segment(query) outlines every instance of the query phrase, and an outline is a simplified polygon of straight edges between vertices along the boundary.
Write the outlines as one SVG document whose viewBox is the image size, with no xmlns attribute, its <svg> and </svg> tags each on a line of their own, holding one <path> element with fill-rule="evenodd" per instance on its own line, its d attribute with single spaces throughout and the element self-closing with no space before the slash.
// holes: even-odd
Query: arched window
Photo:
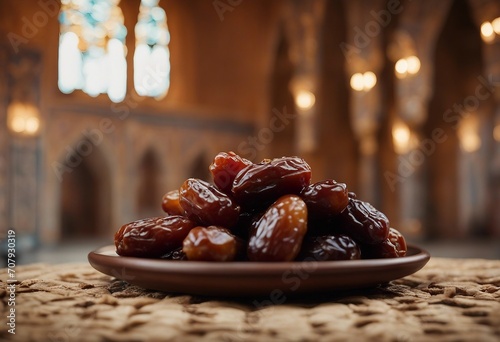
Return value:
<svg viewBox="0 0 500 342">
<path fill-rule="evenodd" d="M 159 0 L 141 0 L 138 22 L 135 27 L 136 44 L 134 58 L 134 87 L 137 93 L 142 96 L 149 96 L 158 99 L 162 98 L 167 94 L 170 83 L 170 56 L 168 46 L 170 40 L 170 36 L 167 25 L 165 11 L 158 4 Z"/>
<path fill-rule="evenodd" d="M 118 5 L 121 0 L 62 0 L 60 15 L 59 67 L 58 86 L 62 93 L 71 93 L 76 89 L 80 89 L 91 96 L 96 96 L 105 92 L 113 102 L 119 102 L 124 99 L 126 91 L 126 83 L 127 73 L 125 39 L 127 31 L 124 25 L 124 18 L 121 10 Z"/>
</svg>

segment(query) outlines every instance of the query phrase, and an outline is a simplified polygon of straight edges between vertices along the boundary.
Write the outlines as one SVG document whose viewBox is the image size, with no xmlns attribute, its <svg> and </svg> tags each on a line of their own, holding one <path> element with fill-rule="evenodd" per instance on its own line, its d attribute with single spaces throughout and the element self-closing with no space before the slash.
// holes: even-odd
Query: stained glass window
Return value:
<svg viewBox="0 0 500 342">
<path fill-rule="evenodd" d="M 135 27 L 136 44 L 134 56 L 134 86 L 136 91 L 139 95 L 155 97 L 157 99 L 161 99 L 167 94 L 170 83 L 170 56 L 168 46 L 170 39 L 170 35 L 168 30 L 165 11 L 158 6 L 159 0 L 141 0 L 138 22 Z"/>
<path fill-rule="evenodd" d="M 91 96 L 96 96 L 106 92 L 113 102 L 120 102 L 125 98 L 127 72 L 125 39 L 127 31 L 124 25 L 124 18 L 119 5 L 120 0 L 62 0 L 59 18 L 60 24 L 59 61 L 59 73 L 58 86 L 62 93 L 71 93 L 76 89 L 80 89 Z"/>
</svg>

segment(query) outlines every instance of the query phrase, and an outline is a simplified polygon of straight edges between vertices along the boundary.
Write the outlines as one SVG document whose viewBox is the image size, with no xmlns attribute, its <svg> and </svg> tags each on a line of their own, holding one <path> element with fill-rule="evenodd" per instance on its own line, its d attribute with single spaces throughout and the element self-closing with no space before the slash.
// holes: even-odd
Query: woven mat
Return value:
<svg viewBox="0 0 500 342">
<path fill-rule="evenodd" d="M 86 264 L 45 265 L 41 264 L 18 266 L 16 272 L 19 283 L 16 300 L 16 335 L 8 334 L 5 322 L 7 310 L 6 269 L 0 270 L 1 280 L 0 294 L 2 311 L 0 340 L 35 341 L 193 341 L 197 340 L 230 341 L 343 341 L 349 340 L 392 341 L 500 341 L 500 261 L 447 259 L 433 258 L 424 269 L 413 275 L 374 289 L 345 293 L 337 296 L 294 299 L 277 306 L 259 307 L 259 302 L 248 300 L 239 301 L 169 294 L 145 290 L 99 273 Z"/>
</svg>

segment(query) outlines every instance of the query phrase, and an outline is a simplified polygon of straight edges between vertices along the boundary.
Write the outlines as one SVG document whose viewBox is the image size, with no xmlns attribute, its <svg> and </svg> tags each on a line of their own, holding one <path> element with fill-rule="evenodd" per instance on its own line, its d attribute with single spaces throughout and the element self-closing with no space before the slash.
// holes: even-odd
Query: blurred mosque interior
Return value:
<svg viewBox="0 0 500 342">
<path fill-rule="evenodd" d="M 178 188 L 185 178 L 194 177 L 209 180 L 208 164 L 219 151 L 234 151 L 253 161 L 287 155 L 301 155 L 312 167 L 314 180 L 329 178 L 348 184 L 349 190 L 381 209 L 410 242 L 425 244 L 439 255 L 500 258 L 500 2 L 496 0 L 444 0 L 440 1 L 368 0 L 333 1 L 265 0 L 31 0 L 0 2 L 0 234 L 14 228 L 25 254 L 65 246 L 79 246 L 84 249 L 109 243 L 118 227 L 135 219 L 161 215 L 161 197 L 166 191 Z"/>
</svg>

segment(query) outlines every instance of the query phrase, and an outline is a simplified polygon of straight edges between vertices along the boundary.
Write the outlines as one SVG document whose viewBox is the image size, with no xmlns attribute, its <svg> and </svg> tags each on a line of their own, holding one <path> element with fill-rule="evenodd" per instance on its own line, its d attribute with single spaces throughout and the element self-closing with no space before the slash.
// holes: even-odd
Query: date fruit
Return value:
<svg viewBox="0 0 500 342">
<path fill-rule="evenodd" d="M 250 165 L 240 171 L 233 182 L 232 192 L 237 201 L 243 205 L 247 205 L 251 204 L 255 206 L 262 204 L 267 204 L 286 194 L 294 194 L 298 195 L 305 187 L 309 185 L 311 177 L 311 168 L 303 159 L 296 157 L 283 157 L 270 160 L 265 160 L 260 163 Z"/>
<path fill-rule="evenodd" d="M 227 194 L 231 194 L 232 185 L 235 178 L 238 173 L 247 166 L 252 165 L 252 162 L 248 160 L 243 158 L 231 151 L 226 153 L 224 152 L 217 154 L 212 163 L 209 167 L 209 171 L 212 173 L 214 183 L 218 189 Z"/>
<path fill-rule="evenodd" d="M 310 185 L 301 192 L 301 197 L 307 205 L 309 218 L 315 220 L 319 220 L 328 219 L 339 214 L 347 207 L 349 200 L 347 188 L 346 184 L 337 182 L 333 180 L 325 180 Z"/>
<path fill-rule="evenodd" d="M 114 236 L 118 255 L 157 258 L 168 260 L 226 261 L 243 260 L 270 262 L 299 260 L 303 261 L 342 260 L 373 258 L 391 258 L 404 256 L 407 248 L 404 238 L 398 231 L 390 227 L 387 217 L 368 203 L 357 199 L 355 192 L 349 192 L 346 184 L 327 179 L 311 184 L 311 167 L 300 157 L 285 157 L 261 160 L 257 165 L 233 152 L 219 152 L 209 167 L 214 183 L 192 178 L 185 180 L 178 190 L 169 191 L 162 198 L 162 208 L 169 216 L 162 218 L 150 218 L 132 222 L 121 227 Z"/>
<path fill-rule="evenodd" d="M 239 217 L 240 207 L 228 196 L 209 183 L 199 179 L 189 178 L 182 185 L 180 189 L 180 206 L 184 209 L 186 216 L 199 224 L 205 226 L 216 225 L 229 228 L 236 224 Z"/>
<path fill-rule="evenodd" d="M 346 208 L 338 217 L 338 222 L 340 230 L 345 234 L 353 238 L 358 242 L 365 244 L 375 244 L 383 242 L 388 237 L 389 231 L 389 222 L 386 216 L 375 208 L 370 203 L 351 198 Z"/>
<path fill-rule="evenodd" d="M 307 239 L 304 241 L 302 249 L 299 256 L 299 260 L 333 261 L 334 260 L 353 260 L 361 258 L 361 251 L 359 246 L 353 239 L 346 235 L 325 235 Z"/>
<path fill-rule="evenodd" d="M 162 207 L 163 211 L 170 215 L 184 215 L 184 209 L 180 206 L 179 197 L 179 190 L 173 190 L 168 192 L 163 196 L 162 201 Z"/>
<path fill-rule="evenodd" d="M 148 218 L 132 222 L 124 225 L 115 233 L 114 240 L 117 254 L 123 256 L 146 257 L 158 258 L 174 250 L 182 245 L 184 239 L 195 225 L 192 221 L 185 217 L 181 216 L 169 216 L 160 218 Z"/>
<path fill-rule="evenodd" d="M 295 259 L 299 252 L 305 235 L 307 230 L 307 209 L 306 205 L 302 199 L 295 195 L 285 195 L 272 204 L 252 229 L 248 243 L 247 254 L 250 261 L 290 261 Z"/>
<path fill-rule="evenodd" d="M 402 257 L 406 255 L 407 249 L 407 245 L 405 239 L 401 233 L 394 228 L 390 228 L 388 238 L 379 244 L 371 245 L 366 245 L 362 247 L 363 255 L 364 258 L 391 258 Z"/>
<path fill-rule="evenodd" d="M 231 261 L 235 259 L 241 249 L 241 242 L 225 228 L 214 226 L 207 227 L 196 227 L 191 230 L 183 242 L 183 251 L 187 257 L 188 260 L 205 261 Z"/>
</svg>

